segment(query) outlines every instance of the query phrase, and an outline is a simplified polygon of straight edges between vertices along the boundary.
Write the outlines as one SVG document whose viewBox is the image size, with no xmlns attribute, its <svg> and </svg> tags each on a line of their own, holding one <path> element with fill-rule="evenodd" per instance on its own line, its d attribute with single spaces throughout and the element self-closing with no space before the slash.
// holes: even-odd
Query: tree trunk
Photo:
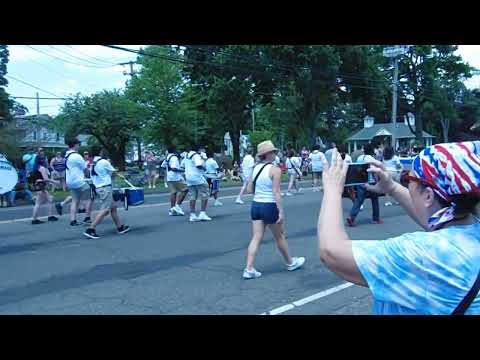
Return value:
<svg viewBox="0 0 480 360">
<path fill-rule="evenodd" d="M 141 171 L 143 168 L 142 154 L 141 143 L 141 138 L 139 137 L 136 138 L 137 145 L 138 161 L 138 165 Z"/>
<path fill-rule="evenodd" d="M 240 151 L 239 147 L 240 141 L 240 131 L 236 129 L 234 130 L 232 129 L 229 133 L 231 139 L 233 150 L 233 162 L 237 161 L 237 163 L 240 163 Z"/>
<path fill-rule="evenodd" d="M 117 145 L 117 147 L 113 149 L 108 149 L 113 165 L 121 171 L 125 171 L 125 152 L 126 144 L 127 143 L 123 142 Z"/>
<path fill-rule="evenodd" d="M 415 134 L 417 143 L 422 144 L 423 144 L 423 120 L 421 114 L 420 106 L 418 105 L 417 104 L 418 100 L 416 100 L 415 103 Z"/>
<path fill-rule="evenodd" d="M 444 119 L 443 116 L 440 118 L 442 127 L 443 141 L 444 143 L 448 143 L 449 141 L 449 127 L 450 123 L 449 119 Z"/>
</svg>

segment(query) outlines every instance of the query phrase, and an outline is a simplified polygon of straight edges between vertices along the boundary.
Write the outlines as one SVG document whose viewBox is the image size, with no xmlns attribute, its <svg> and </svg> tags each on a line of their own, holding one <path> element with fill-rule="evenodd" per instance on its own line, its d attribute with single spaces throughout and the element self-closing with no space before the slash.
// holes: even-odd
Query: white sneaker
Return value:
<svg viewBox="0 0 480 360">
<path fill-rule="evenodd" d="M 178 215 L 179 214 L 180 216 L 184 216 L 185 214 L 182 209 L 179 205 L 176 205 L 174 208 Z"/>
<path fill-rule="evenodd" d="M 301 193 L 303 190 L 304 189 L 300 188 L 297 190 L 297 193 Z"/>
<path fill-rule="evenodd" d="M 394 204 L 391 202 L 386 202 L 385 205 L 386 207 L 391 206 Z"/>
<path fill-rule="evenodd" d="M 177 212 L 175 208 L 171 208 L 170 210 L 169 208 L 169 216 L 177 216 Z"/>
<path fill-rule="evenodd" d="M 285 195 L 285 193 L 282 192 L 281 195 L 283 198 Z"/>
<path fill-rule="evenodd" d="M 286 196 L 292 196 L 294 195 L 290 192 L 288 192 L 287 191 Z"/>
<path fill-rule="evenodd" d="M 298 269 L 303 266 L 303 265 L 305 262 L 305 258 L 303 257 L 296 257 L 292 258 L 292 264 L 286 266 L 288 271 L 293 271 Z"/>
<path fill-rule="evenodd" d="M 223 206 L 223 203 L 219 202 L 221 201 L 216 200 L 214 204 L 214 206 Z"/>
<path fill-rule="evenodd" d="M 364 205 L 362 205 L 361 204 L 360 211 L 363 211 L 364 209 Z"/>
<path fill-rule="evenodd" d="M 241 205 L 245 203 L 239 198 L 238 197 L 235 203 L 238 204 L 240 204 Z"/>
<path fill-rule="evenodd" d="M 200 221 L 196 214 L 190 214 L 190 216 L 189 221 L 191 222 L 195 222 Z"/>
<path fill-rule="evenodd" d="M 211 221 L 212 219 L 204 212 L 200 212 L 199 217 L 198 215 L 198 220 L 201 221 Z"/>
<path fill-rule="evenodd" d="M 243 279 L 252 279 L 259 278 L 262 274 L 256 270 L 254 269 L 253 269 L 250 271 L 249 272 L 246 268 L 243 273 Z"/>
</svg>

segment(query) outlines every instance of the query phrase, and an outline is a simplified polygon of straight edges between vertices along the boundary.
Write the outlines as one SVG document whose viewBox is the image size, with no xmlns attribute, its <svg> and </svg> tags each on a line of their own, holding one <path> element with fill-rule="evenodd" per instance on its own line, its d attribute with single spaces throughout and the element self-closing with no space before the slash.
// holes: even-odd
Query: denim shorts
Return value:
<svg viewBox="0 0 480 360">
<path fill-rule="evenodd" d="M 252 202 L 251 213 L 251 219 L 254 221 L 258 220 L 262 220 L 266 224 L 274 224 L 278 221 L 279 217 L 279 212 L 276 203 L 268 203 Z"/>
</svg>

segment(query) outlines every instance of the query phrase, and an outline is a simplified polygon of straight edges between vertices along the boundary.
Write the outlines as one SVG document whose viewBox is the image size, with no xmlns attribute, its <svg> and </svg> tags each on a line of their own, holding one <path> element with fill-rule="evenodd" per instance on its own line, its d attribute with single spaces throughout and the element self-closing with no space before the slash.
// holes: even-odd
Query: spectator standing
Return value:
<svg viewBox="0 0 480 360">
<path fill-rule="evenodd" d="M 52 168 L 53 169 L 52 174 L 52 179 L 58 182 L 65 193 L 66 189 L 67 191 L 66 186 L 65 172 L 66 170 L 65 159 L 62 155 L 61 152 L 57 152 L 55 157 L 50 161 L 50 168 Z M 57 186 L 54 186 L 54 192 L 56 187 Z"/>
<path fill-rule="evenodd" d="M 156 181 L 158 177 L 157 166 L 157 160 L 155 155 L 152 151 L 148 151 L 146 154 L 145 158 L 146 162 L 146 168 L 148 173 L 147 177 L 148 181 L 148 185 L 149 189 L 156 188 Z"/>
<path fill-rule="evenodd" d="M 311 163 L 312 170 L 313 184 L 313 192 L 318 192 L 320 191 L 319 182 L 320 184 L 323 168 L 322 159 L 322 155 L 323 155 L 320 151 L 320 145 L 315 145 L 313 148 L 313 152 L 309 154 L 309 159 Z"/>
</svg>

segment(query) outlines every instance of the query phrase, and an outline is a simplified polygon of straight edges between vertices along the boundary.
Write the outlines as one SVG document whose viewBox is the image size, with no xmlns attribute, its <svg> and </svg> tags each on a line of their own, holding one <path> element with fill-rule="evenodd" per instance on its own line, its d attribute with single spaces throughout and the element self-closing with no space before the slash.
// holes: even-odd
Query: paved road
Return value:
<svg viewBox="0 0 480 360">
<path fill-rule="evenodd" d="M 209 223 L 188 223 L 186 217 L 168 217 L 164 195 L 149 198 L 143 207 L 132 208 L 120 214 L 133 228 L 133 232 L 120 236 L 115 233 L 111 221 L 107 221 L 97 229 L 102 239 L 90 240 L 83 237 L 79 228 L 69 228 L 66 215 L 57 223 L 33 226 L 27 221 L 0 223 L 0 314 L 259 314 L 272 311 L 319 293 L 319 299 L 300 306 L 293 306 L 282 314 L 369 314 L 371 301 L 368 289 L 352 286 L 331 294 L 321 295 L 345 283 L 325 268 L 318 259 L 315 226 L 322 195 L 306 190 L 304 194 L 284 199 L 287 218 L 286 228 L 292 254 L 308 257 L 305 268 L 292 273 L 286 272 L 270 234 L 266 235 L 255 266 L 265 274 L 259 280 L 245 281 L 241 279 L 250 233 L 248 200 L 244 206 L 234 205 L 236 189 L 225 191 L 224 207 L 210 208 L 209 213 L 214 220 Z M 359 226 L 348 230 L 353 239 L 382 239 L 418 228 L 398 207 L 382 208 L 385 225 L 367 225 L 370 213 L 369 203 L 359 218 Z M 351 203 L 345 199 L 345 208 L 349 209 Z M 16 218 L 12 213 L 7 218 Z"/>
</svg>

